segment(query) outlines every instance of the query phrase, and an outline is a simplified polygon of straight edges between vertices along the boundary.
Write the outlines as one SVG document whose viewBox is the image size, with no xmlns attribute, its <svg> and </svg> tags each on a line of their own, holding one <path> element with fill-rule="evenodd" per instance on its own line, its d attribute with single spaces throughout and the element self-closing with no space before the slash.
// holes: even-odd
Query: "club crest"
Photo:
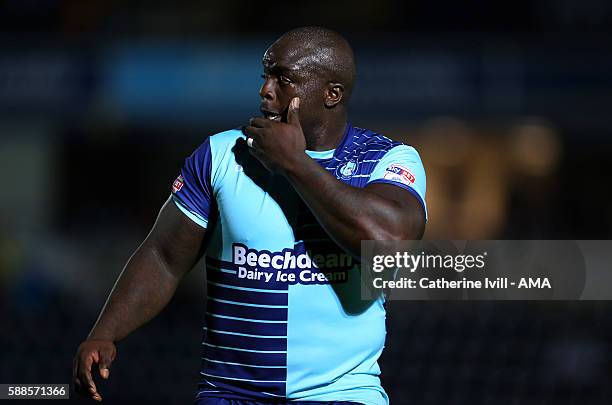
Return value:
<svg viewBox="0 0 612 405">
<path fill-rule="evenodd" d="M 339 166 L 336 170 L 336 177 L 341 179 L 344 180 L 349 180 L 357 172 L 358 162 L 353 160 L 346 162 Z"/>
</svg>

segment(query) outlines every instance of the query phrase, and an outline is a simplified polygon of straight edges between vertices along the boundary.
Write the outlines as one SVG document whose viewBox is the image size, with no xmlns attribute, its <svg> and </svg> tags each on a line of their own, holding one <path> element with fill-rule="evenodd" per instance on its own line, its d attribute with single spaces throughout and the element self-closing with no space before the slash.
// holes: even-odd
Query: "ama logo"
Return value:
<svg viewBox="0 0 612 405">
<path fill-rule="evenodd" d="M 351 160 L 339 166 L 336 170 L 336 177 L 343 180 L 350 180 L 353 175 L 356 174 L 358 166 L 358 162 L 354 160 Z"/>
</svg>

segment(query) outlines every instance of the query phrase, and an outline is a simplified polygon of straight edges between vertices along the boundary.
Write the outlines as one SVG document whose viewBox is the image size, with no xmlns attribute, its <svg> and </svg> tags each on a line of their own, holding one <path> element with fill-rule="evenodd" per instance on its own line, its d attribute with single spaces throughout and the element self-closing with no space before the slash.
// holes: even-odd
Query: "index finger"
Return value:
<svg viewBox="0 0 612 405">
<path fill-rule="evenodd" d="M 271 125 L 273 121 L 269 120 L 270 119 L 259 117 L 252 117 L 249 121 L 250 126 L 259 128 L 263 128 L 267 127 Z"/>
<path fill-rule="evenodd" d="M 81 392 L 85 393 L 86 391 L 93 398 L 97 400 L 101 400 L 101 396 L 98 394 L 97 389 L 92 376 L 91 370 L 93 362 L 98 360 L 97 353 L 89 353 L 85 358 L 85 359 L 79 362 L 77 374 L 78 374 L 79 382 L 81 386 Z"/>
<path fill-rule="evenodd" d="M 261 129 L 251 126 L 246 126 L 245 128 L 244 126 L 244 131 L 248 136 L 249 137 L 253 138 L 256 142 L 260 140 L 261 136 Z"/>
</svg>

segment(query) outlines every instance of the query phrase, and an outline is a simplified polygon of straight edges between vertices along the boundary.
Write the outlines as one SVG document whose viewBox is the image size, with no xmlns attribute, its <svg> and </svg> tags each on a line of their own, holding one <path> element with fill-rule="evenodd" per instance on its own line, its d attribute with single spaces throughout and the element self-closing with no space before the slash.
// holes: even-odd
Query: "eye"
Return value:
<svg viewBox="0 0 612 405">
<path fill-rule="evenodd" d="M 284 85 L 291 84 L 292 82 L 289 78 L 283 75 L 280 75 L 279 78 L 279 82 Z"/>
</svg>

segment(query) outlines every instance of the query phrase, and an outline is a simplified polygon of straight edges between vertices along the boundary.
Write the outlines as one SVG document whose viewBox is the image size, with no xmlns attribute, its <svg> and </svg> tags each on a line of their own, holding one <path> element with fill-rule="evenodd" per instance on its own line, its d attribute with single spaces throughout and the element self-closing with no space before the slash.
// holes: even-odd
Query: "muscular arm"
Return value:
<svg viewBox="0 0 612 405">
<path fill-rule="evenodd" d="M 253 139 L 250 151 L 269 170 L 279 172 L 287 178 L 327 232 L 342 248 L 355 257 L 359 257 L 361 240 L 399 240 L 420 239 L 424 231 L 425 221 L 424 211 L 416 197 L 403 188 L 387 184 L 372 184 L 362 189 L 347 185 L 338 180 L 319 165 L 305 153 L 305 139 L 299 119 L 299 99 L 294 98 L 290 104 L 287 116 L 287 123 L 272 122 L 263 118 L 252 118 L 245 131 Z"/>
<path fill-rule="evenodd" d="M 148 236 L 128 261 L 117 281 L 95 325 L 89 335 L 88 339 L 104 339 L 119 341 L 157 315 L 166 305 L 173 295 L 182 277 L 190 271 L 197 261 L 205 231 L 180 212 L 170 198 L 163 206 L 153 227 Z"/>
<path fill-rule="evenodd" d="M 425 223 L 424 211 L 419 202 L 410 192 L 399 187 L 387 184 L 372 184 L 362 189 L 352 187 L 341 182 L 334 177 L 312 159 L 305 155 L 299 164 L 285 174 L 293 186 L 327 232 L 341 247 L 354 256 L 359 257 L 361 240 L 397 240 L 420 239 L 424 231 Z"/>
<path fill-rule="evenodd" d="M 122 339 L 154 317 L 165 307 L 172 297 L 182 277 L 189 272 L 200 256 L 205 230 L 191 221 L 177 209 L 170 198 L 163 206 L 151 231 L 126 264 L 86 341 L 81 344 L 75 358 L 74 372 L 75 376 L 75 388 L 80 392 L 97 400 L 102 400 L 92 379 L 91 368 L 93 363 L 98 363 L 101 376 L 108 379 L 108 368 L 117 353 L 113 343 Z"/>
</svg>

